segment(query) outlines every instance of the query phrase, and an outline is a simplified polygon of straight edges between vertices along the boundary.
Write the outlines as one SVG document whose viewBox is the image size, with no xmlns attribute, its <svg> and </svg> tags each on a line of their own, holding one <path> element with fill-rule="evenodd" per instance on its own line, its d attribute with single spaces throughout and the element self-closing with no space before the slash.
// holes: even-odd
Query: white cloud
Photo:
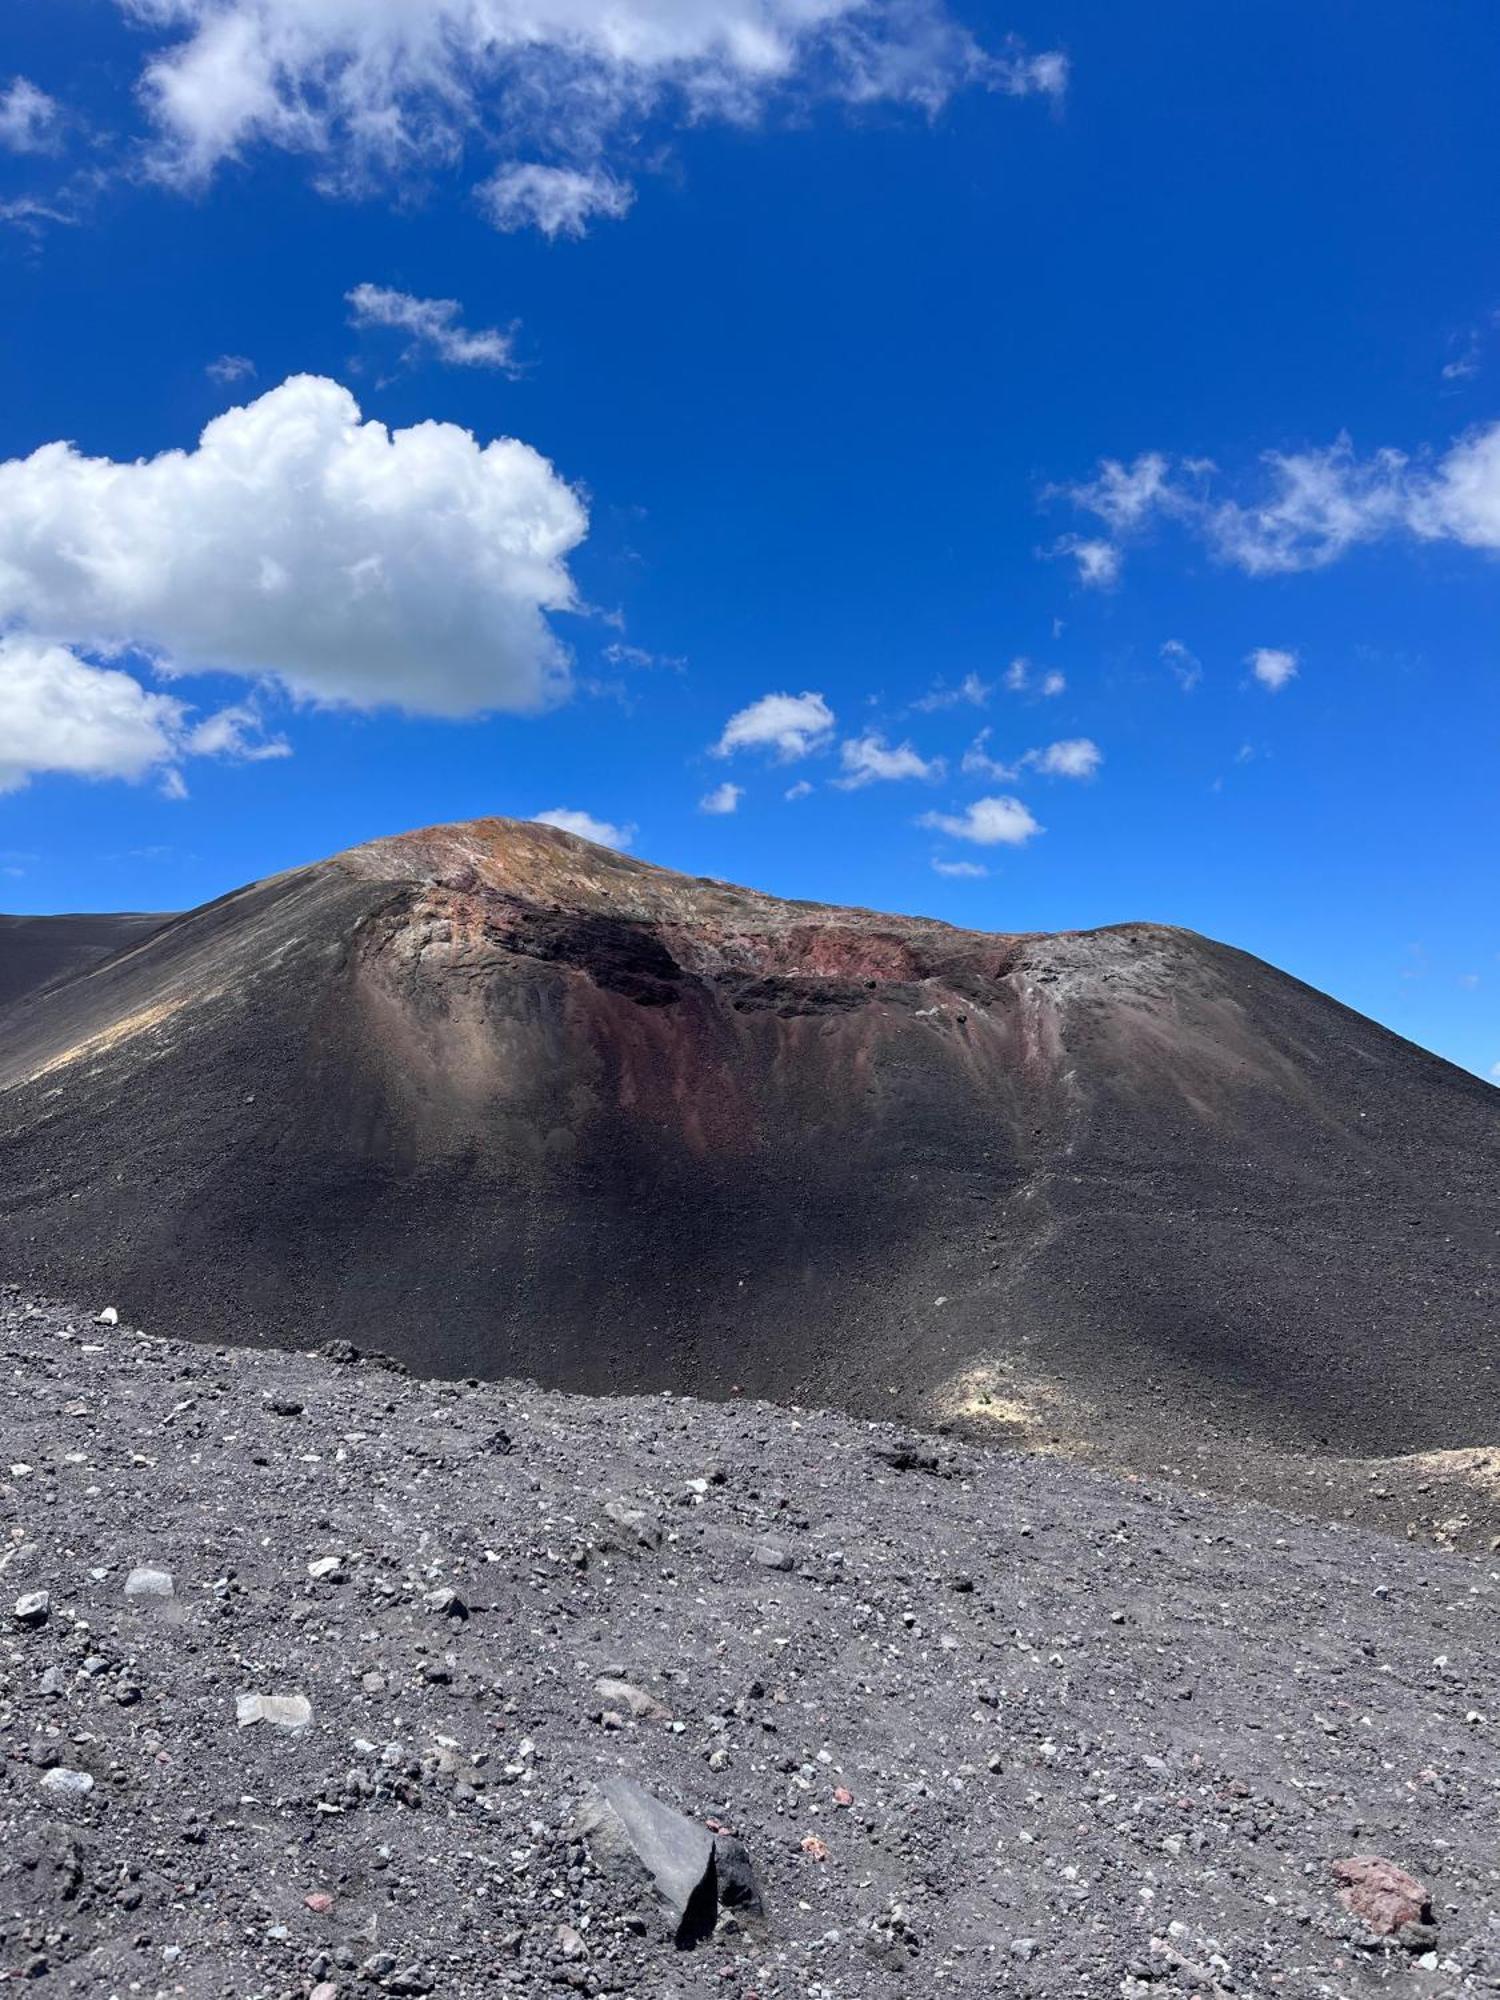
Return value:
<svg viewBox="0 0 1500 2000">
<path fill-rule="evenodd" d="M 24 76 L 17 76 L 0 95 L 0 148 L 19 153 L 40 153 L 54 151 L 59 142 L 61 120 L 59 108 L 55 100 Z"/>
<path fill-rule="evenodd" d="M 132 675 L 114 667 L 91 663 L 63 646 L 22 634 L 0 635 L 0 793 L 20 790 L 37 774 L 137 781 L 155 773 L 169 796 L 185 796 L 186 788 L 175 767 L 177 760 L 199 756 L 252 760 L 291 754 L 283 739 L 264 737 L 257 712 L 241 705 L 193 723 L 189 706 L 172 695 L 148 690 Z"/>
<path fill-rule="evenodd" d="M 942 759 L 924 759 L 909 742 L 891 747 L 877 732 L 867 732 L 859 738 L 845 740 L 841 747 L 841 761 L 845 775 L 834 782 L 842 789 L 856 789 L 876 781 L 909 779 L 936 780 L 943 775 L 945 767 Z"/>
<path fill-rule="evenodd" d="M 534 815 L 535 823 L 554 827 L 599 845 L 618 850 L 628 849 L 636 832 L 635 825 L 617 826 L 597 818 L 585 811 L 567 808 L 554 808 Z"/>
<path fill-rule="evenodd" d="M 345 295 L 351 310 L 351 324 L 359 328 L 378 327 L 402 331 L 411 336 L 409 355 L 426 346 L 439 360 L 452 365 L 497 368 L 512 376 L 520 373 L 513 356 L 514 332 L 495 328 L 469 330 L 462 323 L 460 302 L 450 299 L 422 299 L 397 290 L 362 282 Z"/>
<path fill-rule="evenodd" d="M 280 759 L 292 755 L 290 746 L 283 736 L 266 736 L 259 712 L 251 704 L 235 704 L 218 711 L 187 730 L 183 747 L 187 754 L 226 757 L 232 760 L 254 762 Z"/>
<path fill-rule="evenodd" d="M 784 794 L 785 800 L 794 802 L 811 794 L 815 788 L 808 780 L 799 780 L 787 789 Z"/>
<path fill-rule="evenodd" d="M 1054 552 L 1072 557 L 1077 567 L 1079 580 L 1086 587 L 1108 589 L 1119 580 L 1123 559 L 1119 548 L 1113 543 L 1099 538 L 1083 537 L 1071 534 L 1060 538 L 1054 546 Z"/>
<path fill-rule="evenodd" d="M 735 813 L 744 794 L 744 788 L 726 780 L 706 794 L 699 800 L 699 810 L 710 815 L 729 815 Z"/>
<path fill-rule="evenodd" d="M 1248 655 L 1246 661 L 1257 681 L 1271 692 L 1277 692 L 1299 673 L 1298 656 L 1292 651 L 1269 648 L 1257 648 Z"/>
<path fill-rule="evenodd" d="M 212 380 L 227 385 L 253 378 L 257 372 L 255 363 L 249 357 L 225 353 L 206 365 L 205 372 Z"/>
<path fill-rule="evenodd" d="M 962 860 L 950 860 L 934 857 L 931 862 L 932 869 L 942 876 L 961 879 L 981 879 L 988 877 L 988 870 L 983 864 Z"/>
<path fill-rule="evenodd" d="M 1095 775 L 1103 760 L 1099 747 L 1091 739 L 1078 738 L 1057 741 L 1043 748 L 1029 751 L 1023 761 L 1044 775 L 1081 779 L 1088 779 Z"/>
<path fill-rule="evenodd" d="M 0 793 L 21 789 L 33 774 L 60 773 L 81 777 L 139 779 L 174 756 L 186 710 L 172 697 L 147 691 L 128 673 L 90 665 L 60 646 L 13 634 L 0 639 Z"/>
<path fill-rule="evenodd" d="M 964 753 L 961 768 L 966 775 L 979 776 L 998 781 L 1013 782 L 1030 769 L 1043 775 L 1083 779 L 1093 777 L 1103 760 L 1102 752 L 1091 739 L 1081 738 L 1060 740 L 1046 746 L 1028 749 L 1011 763 L 992 757 L 987 747 L 992 732 L 987 728 L 979 733 Z"/>
<path fill-rule="evenodd" d="M 1029 686 L 1031 663 L 1024 657 L 1016 657 L 1010 662 L 1004 677 L 1005 686 L 1009 692 L 1022 692 Z"/>
<path fill-rule="evenodd" d="M 993 690 L 976 672 L 970 672 L 955 686 L 938 685 L 911 704 L 913 711 L 927 713 L 942 711 L 965 703 L 977 707 L 985 707 Z"/>
<path fill-rule="evenodd" d="M 987 747 L 993 732 L 987 727 L 979 732 L 962 756 L 961 768 L 964 774 L 1011 783 L 1020 776 L 1020 762 L 1007 763 L 992 756 Z"/>
<path fill-rule="evenodd" d="M 507 234 L 533 226 L 549 237 L 583 237 L 593 219 L 623 219 L 634 202 L 634 190 L 604 171 L 567 168 L 532 162 L 506 165 L 475 189 L 477 200 L 494 227 Z"/>
<path fill-rule="evenodd" d="M 835 725 L 835 715 L 820 692 L 805 692 L 796 696 L 785 693 L 770 693 L 731 716 L 713 750 L 723 757 L 741 749 L 773 749 L 782 761 L 794 761 L 826 746 Z"/>
<path fill-rule="evenodd" d="M 1023 802 L 1013 796 L 984 797 L 971 803 L 959 814 L 930 813 L 923 815 L 918 823 L 924 827 L 983 846 L 1000 845 L 1020 846 L 1044 831 Z"/>
<path fill-rule="evenodd" d="M 1066 678 L 1060 670 L 1050 670 L 1044 675 L 1040 688 L 1041 695 L 1046 698 L 1054 698 L 1061 695 L 1066 689 Z"/>
<path fill-rule="evenodd" d="M 629 194 L 606 166 L 613 153 L 629 157 L 647 120 L 665 114 L 687 124 L 713 118 L 751 123 L 779 98 L 795 111 L 812 99 L 907 102 L 931 113 L 967 85 L 1057 101 L 1067 86 L 1067 60 L 1057 51 L 1030 53 L 1014 43 L 988 54 L 938 0 L 117 0 L 136 24 L 165 38 L 147 60 L 140 91 L 158 135 L 155 171 L 182 184 L 202 183 L 223 162 L 267 145 L 309 154 L 323 186 L 345 188 L 431 164 L 451 165 L 477 147 L 523 162 L 487 185 L 502 228 L 531 220 L 560 231 L 585 221 L 573 191 L 534 178 L 550 168 Z"/>
<path fill-rule="evenodd" d="M 129 463 L 87 458 L 63 441 L 0 465 L 0 625 L 105 653 L 135 646 L 170 674 L 210 669 L 279 682 L 295 696 L 325 703 L 454 717 L 489 710 L 536 711 L 568 692 L 568 657 L 543 614 L 576 604 L 565 559 L 587 530 L 583 505 L 542 456 L 513 439 L 481 444 L 466 430 L 432 421 L 394 432 L 362 418 L 352 395 L 333 381 L 303 375 L 212 421 L 195 447 Z"/>
<path fill-rule="evenodd" d="M 1202 663 L 1183 643 L 1175 639 L 1169 639 L 1160 647 L 1160 656 L 1170 666 L 1184 693 L 1191 692 L 1198 684 L 1202 677 Z"/>
<path fill-rule="evenodd" d="M 1096 478 L 1066 490 L 1075 504 L 1099 517 L 1120 538 L 1143 532 L 1156 521 L 1172 521 L 1204 541 L 1217 557 L 1254 577 L 1288 574 L 1325 568 L 1359 546 L 1396 536 L 1500 552 L 1500 422 L 1463 435 L 1439 455 L 1416 459 L 1386 447 L 1361 460 L 1346 436 L 1325 447 L 1263 454 L 1264 490 L 1248 498 L 1216 491 L 1212 464 L 1188 459 L 1174 464 L 1158 453 L 1144 453 L 1130 467 L 1104 460 Z M 1057 546 L 1077 555 L 1083 545 L 1071 536 Z M 1120 549 L 1110 543 L 1113 574 L 1119 575 Z"/>
</svg>

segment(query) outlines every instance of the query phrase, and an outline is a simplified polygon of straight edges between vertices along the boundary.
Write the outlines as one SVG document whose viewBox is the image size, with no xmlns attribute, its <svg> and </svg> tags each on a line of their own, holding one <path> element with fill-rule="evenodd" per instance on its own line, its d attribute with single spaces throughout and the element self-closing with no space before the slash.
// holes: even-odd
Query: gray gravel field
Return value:
<svg viewBox="0 0 1500 2000">
<path fill-rule="evenodd" d="M 517 1383 L 418 1383 L 367 1357 L 195 1348 L 0 1291 L 0 1750 L 0 1977 L 40 1992 L 191 1997 L 584 1994 L 746 2000 L 875 1996 L 1441 1995 L 1500 1990 L 1500 1631 L 1497 1564 L 1179 1490 L 819 1412 L 663 1398 L 573 1399 Z M 643 1786 L 689 1854 L 710 1854 L 707 1936 L 680 1949 L 675 1908 L 579 1815 L 594 1789 L 621 1775 Z M 1373 1856 L 1416 1879 L 1377 1906 L 1343 1861 Z"/>
</svg>

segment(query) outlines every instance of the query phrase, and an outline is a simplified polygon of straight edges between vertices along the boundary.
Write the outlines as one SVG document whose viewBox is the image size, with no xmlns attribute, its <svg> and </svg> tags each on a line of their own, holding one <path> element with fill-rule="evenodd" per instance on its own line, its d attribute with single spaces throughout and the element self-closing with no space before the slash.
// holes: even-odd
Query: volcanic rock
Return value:
<svg viewBox="0 0 1500 2000">
<path fill-rule="evenodd" d="M 573 1829 L 582 1837 L 597 1865 L 620 1881 L 638 1882 L 649 1891 L 667 1915 L 675 1943 L 687 1948 L 713 1933 L 718 1901 L 714 1837 L 698 1822 L 671 1808 L 628 1777 L 607 1778 L 578 1808 Z"/>
<path fill-rule="evenodd" d="M 1396 1864 L 1381 1856 L 1363 1855 L 1332 1862 L 1333 1876 L 1346 1885 L 1339 1893 L 1339 1900 L 1377 1936 L 1393 1936 L 1408 1925 L 1430 1923 L 1432 1914 L 1428 1893 L 1421 1883 Z"/>
</svg>

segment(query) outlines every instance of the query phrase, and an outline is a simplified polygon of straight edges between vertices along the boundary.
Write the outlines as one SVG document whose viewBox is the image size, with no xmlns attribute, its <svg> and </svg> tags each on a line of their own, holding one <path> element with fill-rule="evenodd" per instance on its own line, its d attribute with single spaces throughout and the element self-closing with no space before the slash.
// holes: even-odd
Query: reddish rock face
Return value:
<svg viewBox="0 0 1500 2000">
<path fill-rule="evenodd" d="M 487 819 L 378 841 L 219 899 L 0 1014 L 0 1275 L 60 1295 L 107 1299 L 152 1330 L 307 1347 L 331 1338 L 393 1353 L 422 1373 L 525 1375 L 569 1389 L 759 1395 L 892 1415 L 971 1417 L 997 1435 L 1095 1440 L 1118 1462 L 1152 1466 L 1216 1437 L 1386 1453 L 1491 1443 L 1500 1431 L 1493 1189 L 1500 1184 L 1500 1094 L 1241 952 L 1149 922 L 1054 934 L 966 931 L 928 919 L 794 901 L 649 866 L 548 827 Z"/>
<path fill-rule="evenodd" d="M 1420 1882 L 1388 1859 L 1376 1856 L 1358 1856 L 1335 1861 L 1331 1869 L 1337 1879 L 1347 1885 L 1339 1893 L 1339 1900 L 1377 1936 L 1392 1936 L 1409 1923 L 1431 1922 L 1431 1909 L 1428 1893 Z"/>
</svg>

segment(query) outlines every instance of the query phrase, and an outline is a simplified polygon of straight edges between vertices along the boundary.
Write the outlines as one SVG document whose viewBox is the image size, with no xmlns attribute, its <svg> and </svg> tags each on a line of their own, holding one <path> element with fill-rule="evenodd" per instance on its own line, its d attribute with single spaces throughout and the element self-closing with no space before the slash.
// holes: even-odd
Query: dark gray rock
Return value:
<svg viewBox="0 0 1500 2000">
<path fill-rule="evenodd" d="M 584 1839 L 597 1866 L 617 1881 L 646 1887 L 668 1917 L 675 1942 L 684 1949 L 710 1936 L 716 1922 L 718 1898 L 715 1841 L 704 1826 L 660 1801 L 633 1780 L 622 1776 L 606 1779 L 578 1808 L 573 1829 Z"/>
</svg>

